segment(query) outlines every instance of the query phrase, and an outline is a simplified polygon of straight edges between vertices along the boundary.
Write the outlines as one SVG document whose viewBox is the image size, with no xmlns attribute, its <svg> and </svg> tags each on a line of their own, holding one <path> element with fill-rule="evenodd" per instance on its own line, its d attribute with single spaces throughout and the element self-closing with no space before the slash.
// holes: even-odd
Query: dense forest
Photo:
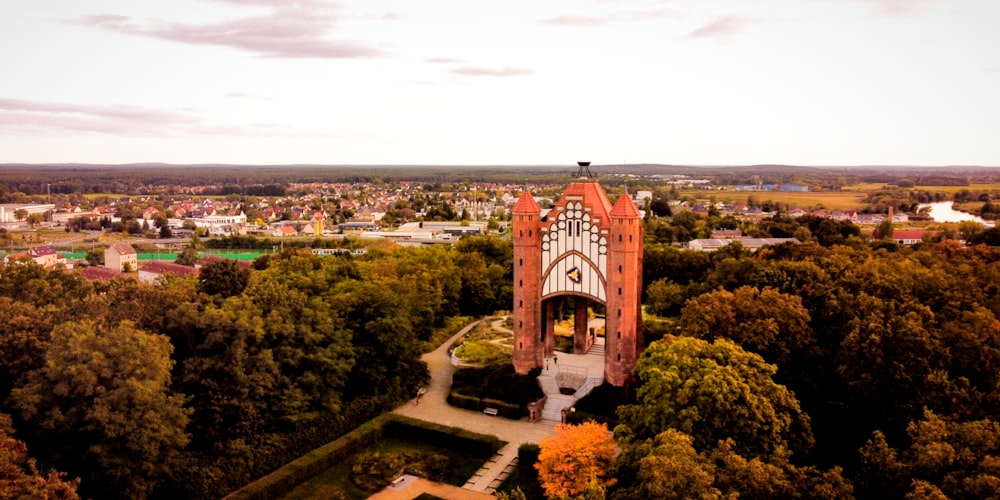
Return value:
<svg viewBox="0 0 1000 500">
<path fill-rule="evenodd" d="M 768 219 L 753 228 L 762 234 L 799 236 L 806 243 L 767 247 L 752 255 L 735 244 L 712 254 L 682 250 L 670 244 L 685 230 L 691 235 L 732 224 L 727 218 L 681 215 L 647 221 L 644 273 L 647 347 L 635 370 L 636 382 L 613 417 L 621 452 L 606 491 L 613 498 L 817 498 L 980 498 L 1000 495 L 1000 425 L 995 420 L 1000 404 L 1000 248 L 982 243 L 968 247 L 944 237 L 912 247 L 864 239 L 853 224 L 809 217 Z M 317 257 L 299 248 L 260 258 L 249 272 L 227 262 L 206 265 L 199 280 L 170 280 L 152 287 L 129 280 L 89 283 L 70 272 L 27 265 L 7 266 L 0 275 L 0 451 L 28 486 L 97 497 L 215 498 L 327 441 L 410 397 L 428 376 L 419 356 L 432 331 L 455 315 L 479 315 L 510 307 L 511 244 L 494 237 L 464 238 L 453 245 L 411 249 L 385 244 L 359 257 Z"/>
<path fill-rule="evenodd" d="M 78 492 L 84 498 L 218 498 L 410 398 L 429 376 L 420 356 L 431 333 L 453 315 L 477 315 L 510 306 L 511 250 L 506 242 L 486 237 L 464 240 L 453 245 L 408 249 L 391 245 L 372 249 L 363 257 L 338 256 L 318 257 L 299 249 L 259 258 L 253 270 L 241 270 L 231 261 L 205 265 L 199 279 L 172 279 L 153 287 L 128 278 L 91 284 L 66 269 L 46 270 L 34 264 L 9 265 L 0 275 L 0 490 L 36 498 L 44 488 L 65 492 L 66 482 L 79 478 Z M 49 474 L 52 469 L 66 473 L 62 480 Z"/>
<path fill-rule="evenodd" d="M 737 248 L 705 255 L 654 243 L 646 248 L 647 309 L 674 317 L 652 329 L 657 334 L 636 367 L 638 383 L 631 403 L 618 409 L 616 433 L 624 450 L 616 469 L 617 486 L 608 489 L 613 498 L 721 498 L 737 492 L 741 498 L 982 498 L 1000 496 L 1000 425 L 995 419 L 1000 407 L 1000 249 L 983 245 L 967 248 L 953 240 L 911 248 L 888 243 L 872 246 L 850 238 L 848 243 L 826 247 L 816 243 L 765 248 L 753 256 Z"/>
</svg>

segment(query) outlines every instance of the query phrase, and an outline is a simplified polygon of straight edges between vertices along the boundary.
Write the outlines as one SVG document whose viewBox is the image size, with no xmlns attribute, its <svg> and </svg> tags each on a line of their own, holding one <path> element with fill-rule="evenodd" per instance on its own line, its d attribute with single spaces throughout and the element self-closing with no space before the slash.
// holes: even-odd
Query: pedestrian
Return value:
<svg viewBox="0 0 1000 500">
<path fill-rule="evenodd" d="M 546 358 L 545 363 L 545 370 L 548 371 L 549 369 L 549 362 L 548 358 Z"/>
<path fill-rule="evenodd" d="M 553 359 L 554 364 L 557 365 L 558 363 L 558 356 L 554 356 Z"/>
</svg>

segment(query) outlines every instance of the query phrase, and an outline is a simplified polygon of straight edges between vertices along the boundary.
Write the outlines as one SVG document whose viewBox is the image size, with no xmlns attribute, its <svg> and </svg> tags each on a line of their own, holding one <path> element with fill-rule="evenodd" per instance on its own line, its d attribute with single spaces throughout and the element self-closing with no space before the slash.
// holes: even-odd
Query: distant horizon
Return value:
<svg viewBox="0 0 1000 500">
<path fill-rule="evenodd" d="M 110 163 L 67 162 L 0 162 L 0 168 L 15 166 L 31 167 L 50 166 L 56 167 L 63 166 L 92 167 L 176 166 L 184 167 L 219 166 L 244 167 L 291 167 L 376 168 L 380 167 L 393 168 L 425 168 L 429 167 L 460 168 L 464 167 L 473 168 L 548 168 L 571 169 L 577 168 L 575 163 L 556 164 L 536 163 L 504 164 L 482 163 L 478 164 L 468 163 L 455 164 L 443 163 L 400 163 L 396 164 L 384 163 L 235 163 L 225 162 L 179 163 L 150 161 L 144 162 Z M 726 168 L 777 167 L 816 169 L 854 169 L 877 168 L 900 169 L 987 169 L 1000 168 L 1000 165 L 954 164 L 937 165 L 891 164 L 817 165 L 776 163 L 690 164 L 641 162 L 620 164 L 610 163 L 591 163 L 590 168 L 623 167 L 665 167 L 719 169 Z"/>
</svg>

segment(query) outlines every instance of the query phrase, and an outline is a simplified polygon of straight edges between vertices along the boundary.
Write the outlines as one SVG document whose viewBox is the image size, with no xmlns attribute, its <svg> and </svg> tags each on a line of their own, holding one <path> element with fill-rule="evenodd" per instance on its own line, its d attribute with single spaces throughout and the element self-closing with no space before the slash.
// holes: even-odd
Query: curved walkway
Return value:
<svg viewBox="0 0 1000 500">
<path fill-rule="evenodd" d="M 451 345 L 477 325 L 486 320 L 480 320 L 468 325 L 432 352 L 423 355 L 422 359 L 427 363 L 431 376 L 431 381 L 419 404 L 415 405 L 412 400 L 393 411 L 398 414 L 431 422 L 465 429 L 474 432 L 496 436 L 509 443 L 498 452 L 499 458 L 489 464 L 486 473 L 475 479 L 471 489 L 478 491 L 486 491 L 489 486 L 516 457 L 518 447 L 524 442 L 539 443 L 541 438 L 554 434 L 555 422 L 550 421 L 528 422 L 526 418 L 517 421 L 499 417 L 489 416 L 479 412 L 457 408 L 448 404 L 446 400 L 456 368 L 452 365 L 448 350 Z"/>
</svg>

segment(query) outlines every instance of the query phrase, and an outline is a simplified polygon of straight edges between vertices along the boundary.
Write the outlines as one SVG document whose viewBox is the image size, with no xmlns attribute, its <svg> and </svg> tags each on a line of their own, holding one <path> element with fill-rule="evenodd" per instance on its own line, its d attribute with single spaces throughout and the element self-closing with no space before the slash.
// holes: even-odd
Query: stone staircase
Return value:
<svg viewBox="0 0 1000 500">
<path fill-rule="evenodd" d="M 587 355 L 599 356 L 603 358 L 605 354 L 605 345 L 603 339 L 599 339 L 598 341 L 591 345 L 590 349 L 587 351 Z"/>
<path fill-rule="evenodd" d="M 555 395 L 559 395 L 560 392 L 554 376 L 543 374 L 536 377 L 539 385 L 543 391 L 547 396 Z"/>
<path fill-rule="evenodd" d="M 603 384 L 603 377 L 594 377 L 588 376 L 587 369 L 582 367 L 561 365 L 552 370 L 545 370 L 537 378 L 540 387 L 546 395 L 546 401 L 542 410 L 541 419 L 558 422 L 562 422 L 562 410 L 573 406 L 579 399 L 585 397 L 593 388 Z M 593 344 L 587 352 L 587 356 L 593 356 L 603 361 L 605 353 L 604 338 L 599 338 L 597 343 Z M 571 395 L 560 394 L 560 386 L 576 390 L 575 394 Z"/>
<path fill-rule="evenodd" d="M 464 489 L 483 492 L 492 495 L 504 480 L 516 469 L 518 461 L 517 454 L 518 444 L 508 443 L 484 464 L 464 485 Z"/>
<path fill-rule="evenodd" d="M 562 422 L 562 410 L 575 405 L 576 399 L 571 395 L 561 395 L 558 390 L 554 393 L 548 394 L 546 402 L 542 412 L 541 419 L 558 422 Z"/>
</svg>

